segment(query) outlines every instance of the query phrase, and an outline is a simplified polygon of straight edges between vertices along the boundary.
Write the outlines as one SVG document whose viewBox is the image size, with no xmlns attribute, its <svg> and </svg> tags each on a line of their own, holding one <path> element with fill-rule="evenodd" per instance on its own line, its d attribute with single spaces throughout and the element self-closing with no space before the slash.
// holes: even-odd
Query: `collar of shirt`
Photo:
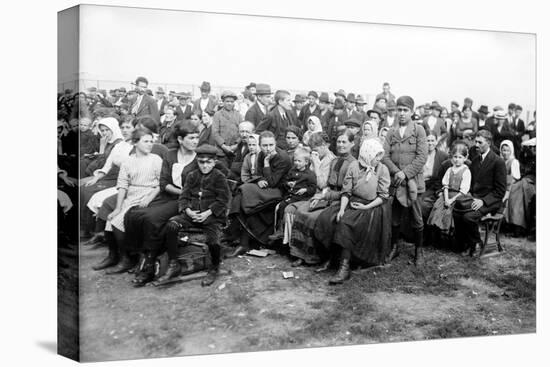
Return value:
<svg viewBox="0 0 550 367">
<path fill-rule="evenodd" d="M 490 150 L 487 150 L 486 152 L 481 155 L 481 161 L 482 163 L 488 154 Z"/>
</svg>

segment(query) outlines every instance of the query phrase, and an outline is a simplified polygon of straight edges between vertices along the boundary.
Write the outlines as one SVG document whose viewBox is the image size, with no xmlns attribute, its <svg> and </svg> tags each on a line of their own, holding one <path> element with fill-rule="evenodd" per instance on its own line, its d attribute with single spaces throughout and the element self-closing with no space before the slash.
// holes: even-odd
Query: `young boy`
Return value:
<svg viewBox="0 0 550 367">
<path fill-rule="evenodd" d="M 259 177 L 257 174 L 257 160 L 259 152 L 259 135 L 255 134 L 250 134 L 247 140 L 248 144 L 248 154 L 244 157 L 242 165 L 241 170 L 240 178 L 242 183 L 246 183 Z"/>
<path fill-rule="evenodd" d="M 310 160 L 310 152 L 309 148 L 297 148 L 294 153 L 294 166 L 288 172 L 283 181 L 282 187 L 284 196 L 277 208 L 277 230 L 274 234 L 269 236 L 269 240 L 273 242 L 282 239 L 284 234 L 283 229 L 283 218 L 286 207 L 292 203 L 309 199 L 315 194 L 317 186 L 317 181 L 315 173 L 309 168 Z"/>
<path fill-rule="evenodd" d="M 196 157 L 199 169 L 193 171 L 187 175 L 183 189 L 178 200 L 178 209 L 180 214 L 170 219 L 166 227 L 166 243 L 168 255 L 170 260 L 167 273 L 158 280 L 162 281 L 178 276 L 181 269 L 178 259 L 178 234 L 181 229 L 191 227 L 198 227 L 203 229 L 211 257 L 212 265 L 207 276 L 202 282 L 202 286 L 209 286 L 216 280 L 219 271 L 220 257 L 220 239 L 221 228 L 225 223 L 230 193 L 226 177 L 218 169 L 214 168 L 217 150 L 213 145 L 205 144 L 196 149 Z"/>
</svg>

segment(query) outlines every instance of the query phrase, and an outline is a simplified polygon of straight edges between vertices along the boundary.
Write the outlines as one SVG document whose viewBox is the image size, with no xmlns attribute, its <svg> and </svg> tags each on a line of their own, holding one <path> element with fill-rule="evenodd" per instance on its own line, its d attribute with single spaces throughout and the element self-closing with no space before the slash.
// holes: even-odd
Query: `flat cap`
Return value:
<svg viewBox="0 0 550 367">
<path fill-rule="evenodd" d="M 414 101 L 412 97 L 408 96 L 402 96 L 398 98 L 396 102 L 396 106 L 403 106 L 409 108 L 411 111 L 414 110 Z"/>
<path fill-rule="evenodd" d="M 361 122 L 354 118 L 347 119 L 349 120 L 344 121 L 344 125 L 346 126 L 355 127 L 361 127 Z"/>
<path fill-rule="evenodd" d="M 316 91 L 309 91 L 307 96 L 310 97 L 308 96 L 312 96 L 317 99 L 318 97 L 318 95 Z"/>
<path fill-rule="evenodd" d="M 195 150 L 197 157 L 206 157 L 215 158 L 217 154 L 217 148 L 209 144 L 204 144 L 200 146 Z"/>
<path fill-rule="evenodd" d="M 237 100 L 237 96 L 234 92 L 226 90 L 226 91 L 223 92 L 221 96 L 222 101 L 228 98 L 232 98 L 233 100 Z"/>
</svg>

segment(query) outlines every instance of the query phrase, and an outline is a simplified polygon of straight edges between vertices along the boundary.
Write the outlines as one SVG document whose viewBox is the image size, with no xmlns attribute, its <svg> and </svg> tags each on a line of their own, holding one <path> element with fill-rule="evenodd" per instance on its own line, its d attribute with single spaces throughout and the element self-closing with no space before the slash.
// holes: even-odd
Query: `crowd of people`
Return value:
<svg viewBox="0 0 550 367">
<path fill-rule="evenodd" d="M 58 212 L 61 235 L 72 240 L 87 239 L 85 245 L 105 245 L 108 256 L 93 268 L 111 274 L 134 272 L 134 286 L 143 286 L 154 279 L 154 260 L 164 252 L 168 253 L 169 266 L 161 281 L 179 276 L 181 269 L 178 254 L 180 232 L 197 228 L 205 234 L 212 265 L 202 283 L 206 287 L 216 280 L 222 258 L 240 256 L 257 247 L 272 247 L 287 255 L 293 266 L 315 266 L 318 273 L 337 268 L 328 283 L 339 284 L 350 278 L 350 267 L 389 264 L 398 254 L 402 238 L 416 245 L 411 264 L 422 266 L 423 247 L 449 243 L 453 250 L 473 256 L 480 244 L 479 220 L 487 214 L 504 213 L 506 229 L 512 236 L 535 236 L 536 119 L 526 124 L 521 118 L 523 107 L 510 103 L 507 110 L 497 105 L 490 112 L 486 104 L 475 109 L 471 98 L 465 98 L 462 106 L 453 100 L 449 110 L 436 101 L 418 106 L 410 95 L 394 96 L 386 82 L 370 108 L 364 96 L 339 90 L 333 93 L 312 91 L 294 96 L 284 89 L 273 92 L 267 83 L 250 83 L 241 94 L 226 90 L 218 97 L 211 94 L 211 83 L 203 82 L 200 87 L 201 96 L 193 101 L 191 93 L 148 89 L 148 79 L 139 76 L 129 91 L 122 87 L 108 92 L 94 88 L 75 94 L 70 90 L 58 95 Z M 76 223 L 80 214 L 80 233 L 75 233 Z M 231 250 L 221 251 L 222 242 Z"/>
</svg>

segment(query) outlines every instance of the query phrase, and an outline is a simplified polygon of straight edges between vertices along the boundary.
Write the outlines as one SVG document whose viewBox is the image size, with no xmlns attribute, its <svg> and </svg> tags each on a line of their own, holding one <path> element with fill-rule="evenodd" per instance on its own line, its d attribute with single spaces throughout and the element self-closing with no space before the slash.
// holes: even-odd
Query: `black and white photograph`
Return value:
<svg viewBox="0 0 550 367">
<path fill-rule="evenodd" d="M 79 314 L 60 312 L 60 353 L 84 362 L 383 343 L 536 333 L 536 155 L 537 151 L 536 34 L 489 31 L 108 6 L 82 5 L 58 13 L 58 88 L 57 102 L 59 302 Z"/>
</svg>

